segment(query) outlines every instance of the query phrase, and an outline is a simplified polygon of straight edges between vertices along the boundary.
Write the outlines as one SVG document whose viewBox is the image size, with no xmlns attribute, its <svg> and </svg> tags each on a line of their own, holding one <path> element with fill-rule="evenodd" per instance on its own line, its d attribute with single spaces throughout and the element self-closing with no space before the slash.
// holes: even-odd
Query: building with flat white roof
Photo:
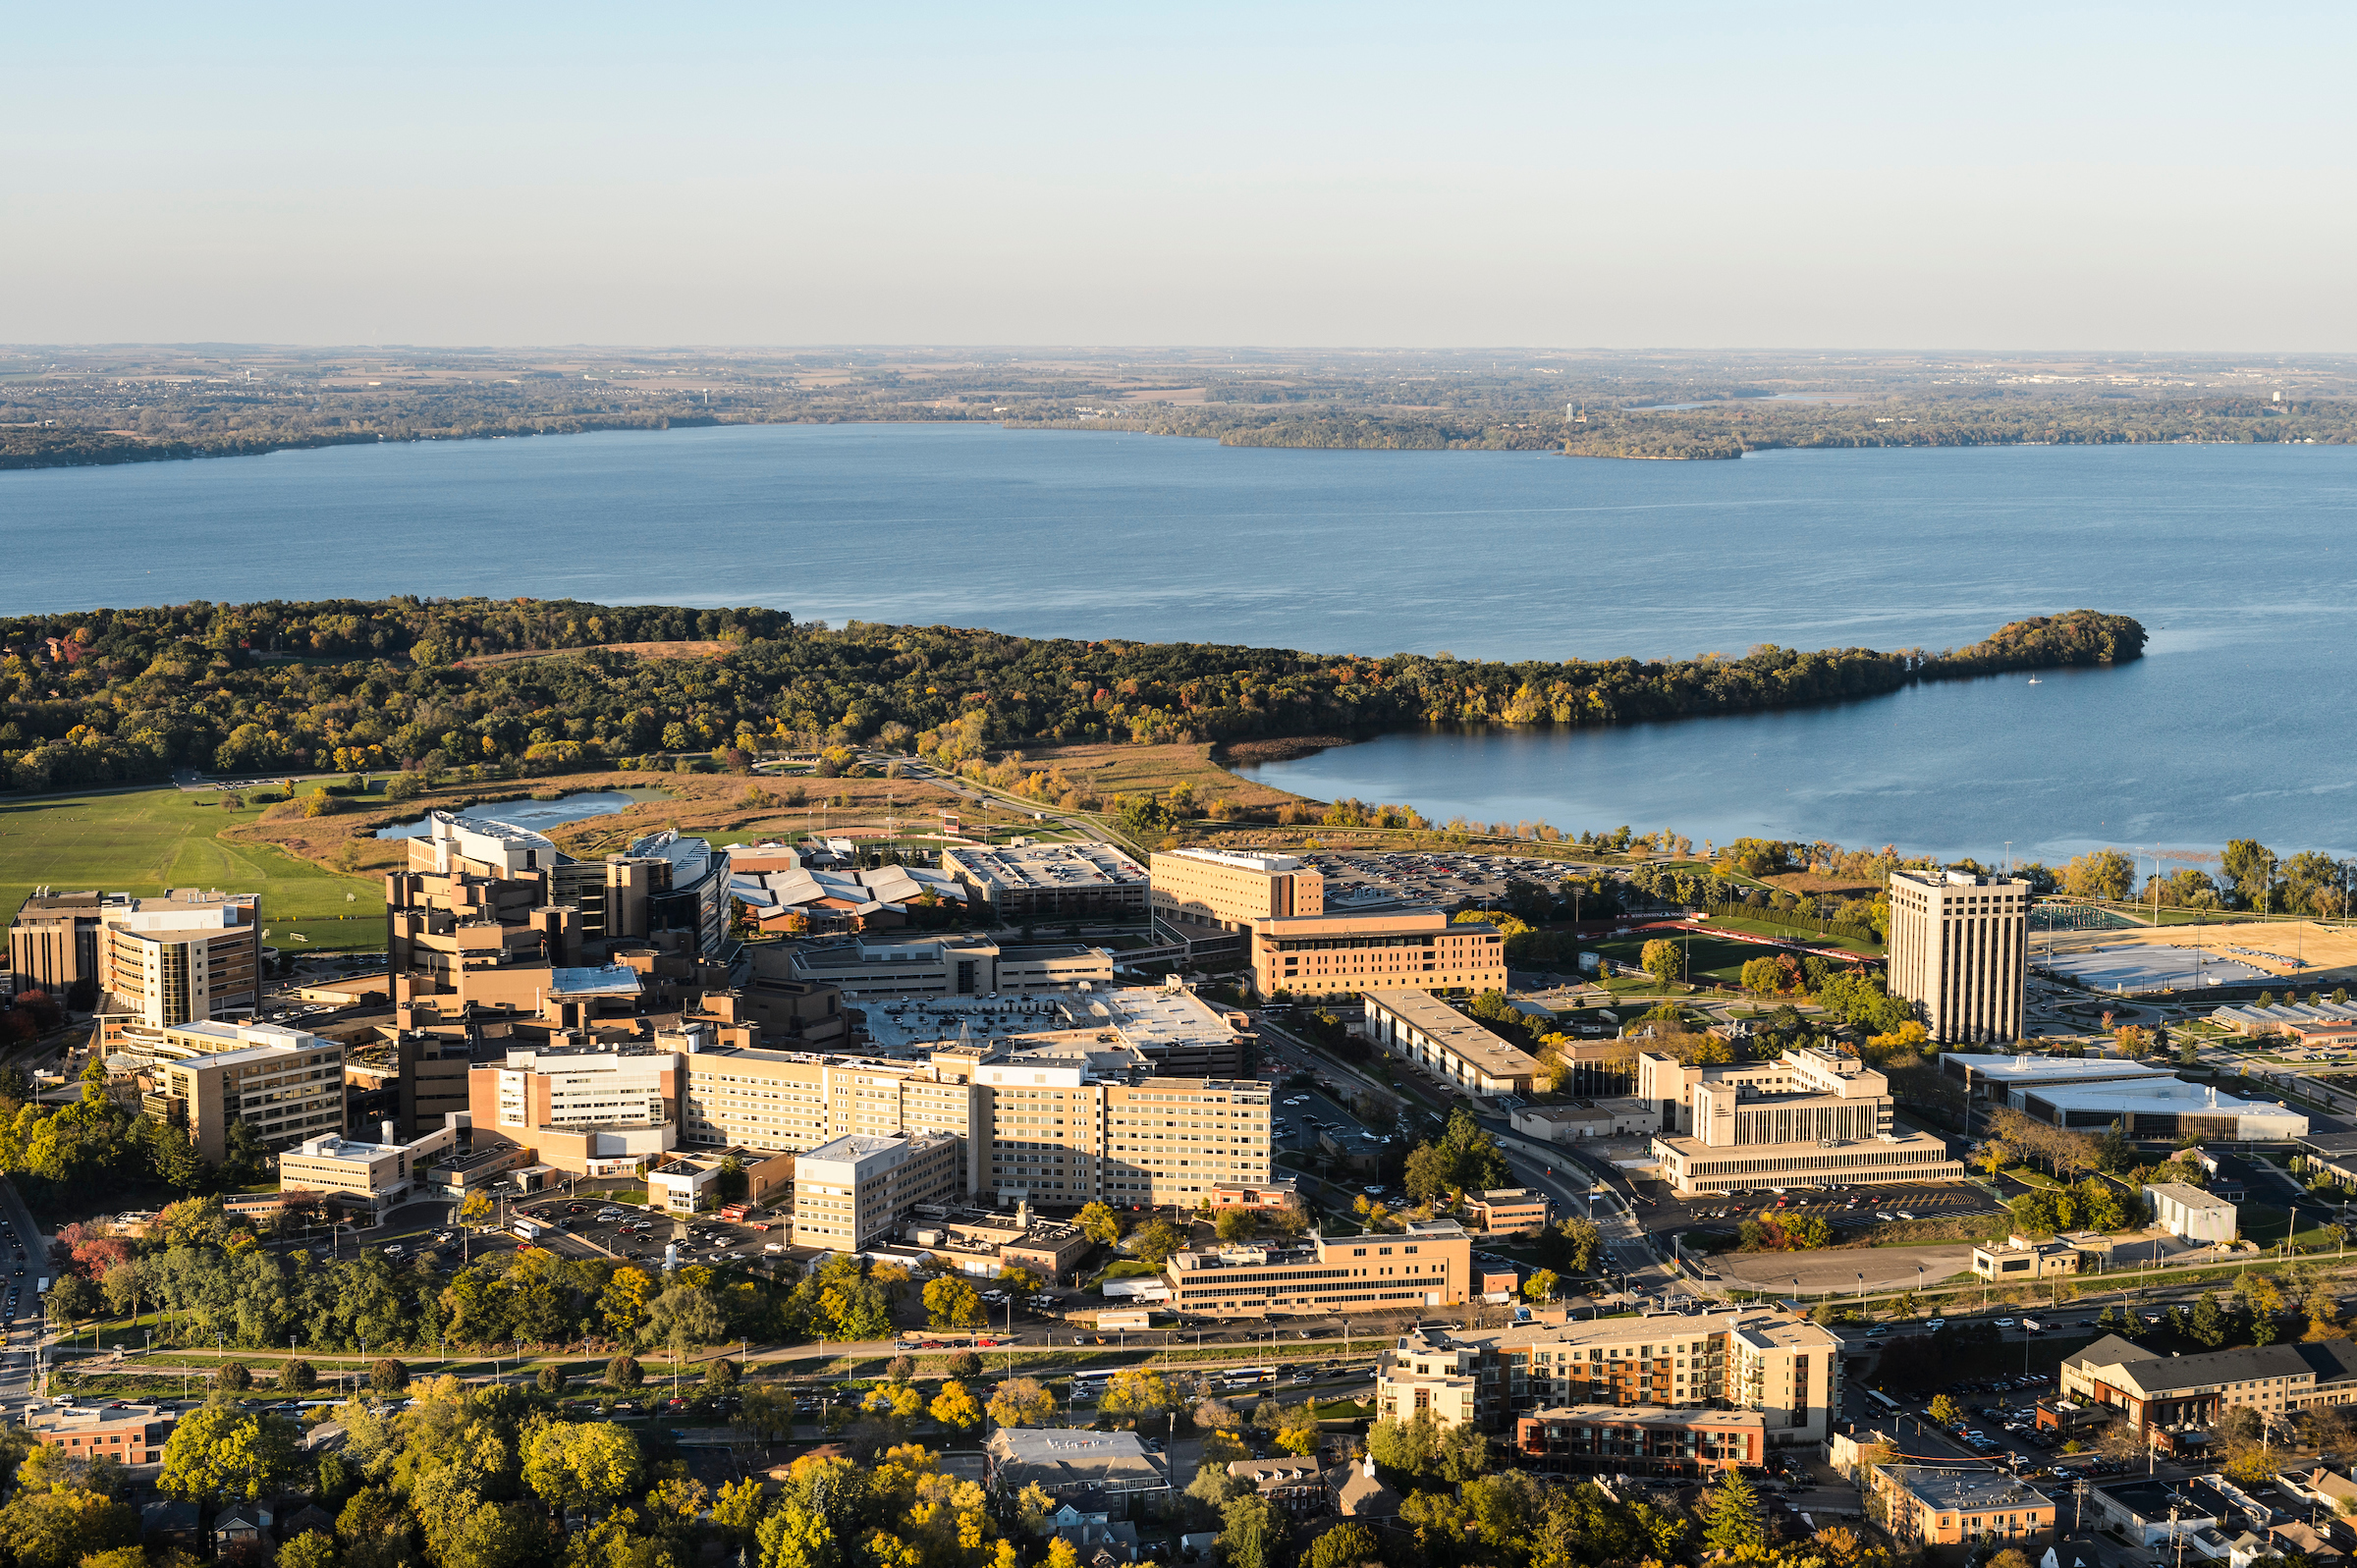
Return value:
<svg viewBox="0 0 2357 1568">
<path fill-rule="evenodd" d="M 2234 1141 L 2277 1142 L 2305 1137 L 2309 1125 L 2307 1116 L 2278 1103 L 2250 1102 L 2166 1076 L 2159 1079 L 2015 1089 L 2007 1096 L 2012 1107 L 2034 1119 L 2070 1130 L 2103 1131 L 2117 1123 L 2126 1137 L 2138 1139 L 2174 1140 L 2189 1137 Z"/>
<path fill-rule="evenodd" d="M 1323 875 L 1292 855 L 1191 848 L 1157 852 L 1151 856 L 1152 905 L 1156 917 L 1242 933 L 1259 920 L 1325 914 Z"/>
<path fill-rule="evenodd" d="M 2237 1233 L 2237 1206 L 2199 1188 L 2180 1183 L 2157 1183 L 2144 1186 L 2143 1193 L 2154 1214 L 2155 1226 L 2189 1241 L 2219 1244 L 2233 1242 Z"/>
<path fill-rule="evenodd" d="M 1084 840 L 1003 846 L 946 846 L 942 851 L 942 870 L 966 892 L 969 902 L 988 903 L 1001 920 L 1035 917 L 1141 920 L 1148 908 L 1149 873 L 1127 854 L 1109 844 Z"/>
<path fill-rule="evenodd" d="M 332 1135 L 310 1138 L 279 1157 L 281 1193 L 308 1192 L 354 1199 L 376 1208 L 389 1206 L 421 1189 L 423 1176 L 441 1155 L 460 1149 L 469 1132 L 470 1114 L 464 1112 L 447 1113 L 444 1125 L 407 1144 L 396 1140 L 393 1122 L 381 1123 L 379 1140 L 372 1142 Z"/>
<path fill-rule="evenodd" d="M 1798 1181 L 1888 1182 L 1960 1178 L 1965 1170 L 1941 1137 L 1896 1125 L 1886 1075 L 1867 1068 L 1859 1059 L 1820 1046 L 1784 1052 L 1774 1077 L 1684 1069 L 1655 1053 L 1639 1057 L 1641 1080 L 1658 1092 L 1674 1084 L 1684 1090 L 1685 1100 L 1661 1124 L 1691 1129 L 1658 1134 L 1651 1145 L 1665 1174 L 1681 1194 Z"/>
<path fill-rule="evenodd" d="M 891 1238 L 901 1219 L 920 1205 L 946 1205 L 963 1197 L 962 1140 L 944 1133 L 848 1134 L 806 1152 L 795 1160 L 793 1239 L 795 1246 L 837 1251 L 854 1251 Z"/>
<path fill-rule="evenodd" d="M 1477 1096 L 1529 1093 L 1539 1064 L 1534 1058 L 1428 992 L 1420 990 L 1389 989 L 1366 992 L 1362 999 L 1368 1035 L 1381 1051 L 1455 1082 Z"/>
</svg>

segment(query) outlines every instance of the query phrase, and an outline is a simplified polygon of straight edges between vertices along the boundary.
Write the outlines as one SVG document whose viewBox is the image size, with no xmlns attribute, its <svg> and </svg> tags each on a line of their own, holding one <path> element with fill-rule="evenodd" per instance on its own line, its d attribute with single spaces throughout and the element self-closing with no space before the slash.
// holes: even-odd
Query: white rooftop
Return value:
<svg viewBox="0 0 2357 1568">
<path fill-rule="evenodd" d="M 1279 853 L 1256 854 L 1237 851 L 1226 851 L 1203 848 L 1185 848 L 1170 852 L 1179 857 L 1232 866 L 1267 874 L 1283 873 L 1300 869 L 1303 863 L 1296 857 Z"/>
<path fill-rule="evenodd" d="M 2121 1056 L 2070 1057 L 2027 1054 L 1984 1054 L 1949 1052 L 1944 1054 L 1943 1060 L 1960 1062 L 1976 1076 L 2005 1083 L 2056 1083 L 2075 1079 L 2088 1080 L 2150 1078 L 2174 1079 L 2171 1068 L 2131 1061 Z"/>
</svg>

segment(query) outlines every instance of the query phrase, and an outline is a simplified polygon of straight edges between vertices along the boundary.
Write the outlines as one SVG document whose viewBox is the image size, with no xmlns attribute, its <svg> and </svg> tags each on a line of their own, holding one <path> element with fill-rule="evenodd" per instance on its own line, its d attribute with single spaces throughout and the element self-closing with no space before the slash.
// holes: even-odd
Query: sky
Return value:
<svg viewBox="0 0 2357 1568">
<path fill-rule="evenodd" d="M 2345 89 L 2357 12 L 2346 6 L 1505 5 L 544 5 L 269 6 L 44 7 L 12 18 L 0 73 L 0 341 L 27 343 L 1464 346 L 2342 351 L 2357 350 L 2355 96 Z"/>
</svg>

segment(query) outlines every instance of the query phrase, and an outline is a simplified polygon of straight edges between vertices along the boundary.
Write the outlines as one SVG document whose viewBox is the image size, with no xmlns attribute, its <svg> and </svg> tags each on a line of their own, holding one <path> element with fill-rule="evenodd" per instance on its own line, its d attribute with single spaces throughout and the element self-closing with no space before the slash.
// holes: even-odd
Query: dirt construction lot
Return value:
<svg viewBox="0 0 2357 1568">
<path fill-rule="evenodd" d="M 2357 930 L 2302 920 L 2298 922 L 2249 922 L 2046 935 L 2033 938 L 2033 959 L 2062 970 L 2071 969 L 2070 954 L 2147 946 L 2181 949 L 2189 961 L 2196 954 L 2285 979 L 2303 988 L 2314 985 L 2329 989 L 2344 983 L 2357 983 Z"/>
</svg>

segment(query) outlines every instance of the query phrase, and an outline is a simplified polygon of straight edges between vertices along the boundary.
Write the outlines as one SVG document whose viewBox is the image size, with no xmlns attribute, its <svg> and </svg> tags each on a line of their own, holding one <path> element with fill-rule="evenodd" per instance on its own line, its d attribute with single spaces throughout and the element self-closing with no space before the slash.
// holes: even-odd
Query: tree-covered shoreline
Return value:
<svg viewBox="0 0 2357 1568">
<path fill-rule="evenodd" d="M 0 621 L 0 763 L 18 791 L 162 781 L 178 768 L 233 775 L 316 771 L 494 769 L 506 776 L 565 772 L 649 755 L 870 745 L 921 752 L 953 768 L 999 750 L 1059 742 L 1217 742 L 1294 735 L 1367 734 L 1415 725 L 1471 723 L 1590 728 L 1884 695 L 1915 682 L 2139 658 L 2146 634 L 2134 619 L 2083 610 L 2012 622 L 1977 644 L 1949 651 L 1757 648 L 1736 659 L 1482 662 L 1417 654 L 1359 656 L 1208 644 L 1033 639 L 949 626 L 800 624 L 784 611 L 410 598 L 181 605 L 20 617 Z M 717 654 L 643 659 L 610 644 L 717 644 Z M 560 656 L 469 664 L 518 652 Z"/>
</svg>

